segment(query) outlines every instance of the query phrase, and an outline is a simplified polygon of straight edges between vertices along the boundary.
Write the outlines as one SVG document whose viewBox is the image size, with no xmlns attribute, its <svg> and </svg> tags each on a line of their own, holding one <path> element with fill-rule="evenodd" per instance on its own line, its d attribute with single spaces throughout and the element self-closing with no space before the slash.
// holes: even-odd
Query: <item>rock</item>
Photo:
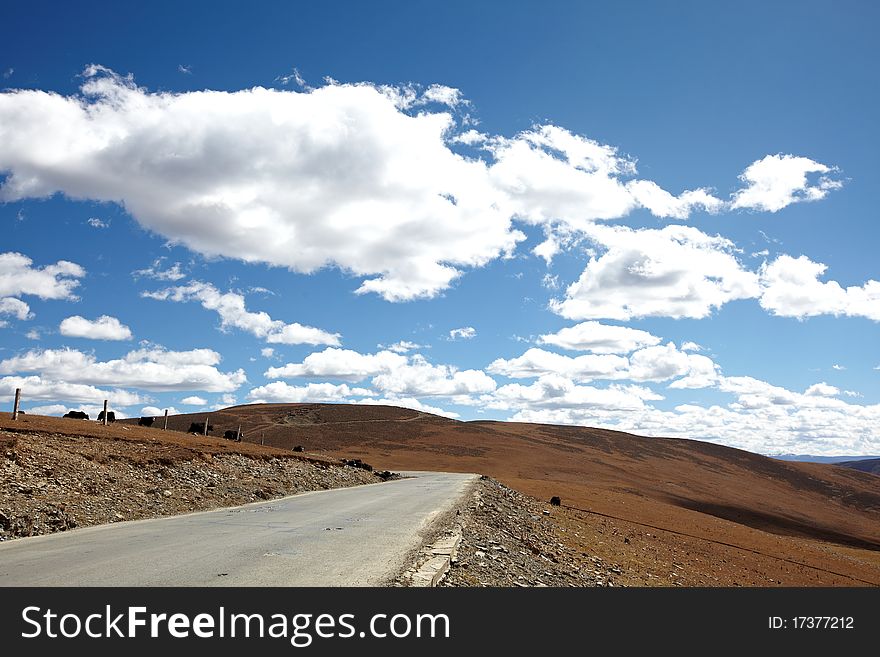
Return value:
<svg viewBox="0 0 880 657">
<path fill-rule="evenodd" d="M 172 497 L 173 494 L 171 490 L 166 489 L 166 490 L 163 491 L 162 494 L 164 497 L 168 498 Z"/>
</svg>

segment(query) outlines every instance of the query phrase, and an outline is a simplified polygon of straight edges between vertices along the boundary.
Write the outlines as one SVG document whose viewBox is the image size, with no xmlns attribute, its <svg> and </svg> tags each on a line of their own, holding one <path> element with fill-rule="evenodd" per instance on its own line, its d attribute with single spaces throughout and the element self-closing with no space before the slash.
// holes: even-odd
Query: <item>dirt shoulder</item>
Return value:
<svg viewBox="0 0 880 657">
<path fill-rule="evenodd" d="M 0 418 L 0 540 L 51 533 L 84 526 L 171 515 L 243 504 L 308 491 L 375 483 L 380 479 L 373 473 L 320 458 L 300 458 L 290 452 L 214 439 L 145 429 L 136 432 L 119 427 L 103 427 L 95 423 L 28 416 L 27 422 L 12 426 L 8 418 Z"/>
<path fill-rule="evenodd" d="M 592 552 L 572 547 L 580 538 L 578 532 L 562 525 L 559 516 L 564 510 L 513 490 L 490 478 L 481 478 L 456 511 L 448 516 L 444 529 L 431 539 L 441 538 L 445 534 L 461 535 L 460 545 L 447 573 L 439 582 L 439 586 L 454 587 L 520 587 L 543 586 L 570 587 L 606 587 L 622 585 L 623 572 L 617 564 L 604 560 Z M 413 572 L 431 557 L 426 549 L 410 568 L 395 581 L 397 585 L 409 585 Z"/>
</svg>

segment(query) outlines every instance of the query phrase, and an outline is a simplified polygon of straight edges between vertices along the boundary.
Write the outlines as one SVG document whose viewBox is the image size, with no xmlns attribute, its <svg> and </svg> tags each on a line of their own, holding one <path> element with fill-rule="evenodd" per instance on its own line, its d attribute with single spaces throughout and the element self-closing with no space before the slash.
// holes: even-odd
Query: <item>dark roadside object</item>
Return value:
<svg viewBox="0 0 880 657">
<path fill-rule="evenodd" d="M 230 430 L 224 431 L 224 438 L 230 440 L 241 442 L 244 436 L 244 432 L 240 433 L 236 431 Z M 210 430 L 210 424 L 209 427 Z"/>
<path fill-rule="evenodd" d="M 376 471 L 375 474 L 383 481 L 387 481 L 391 480 L 400 479 L 401 475 L 397 473 L 386 470 L 382 471 Z"/>
<path fill-rule="evenodd" d="M 362 459 L 341 459 L 341 462 L 345 465 L 362 469 L 368 471 L 372 472 L 374 467 L 360 460 Z"/>
<path fill-rule="evenodd" d="M 62 418 L 75 419 L 81 419 L 88 420 L 90 416 L 86 413 L 81 411 L 70 411 L 63 415 Z"/>
<path fill-rule="evenodd" d="M 204 426 L 205 428 L 204 422 L 193 422 L 190 426 L 188 433 L 193 433 L 202 434 L 204 431 Z M 213 431 L 213 425 L 208 424 L 208 432 Z"/>
<path fill-rule="evenodd" d="M 140 417 L 138 421 L 138 426 L 151 427 L 154 422 L 155 417 Z"/>
<path fill-rule="evenodd" d="M 300 445 L 293 447 L 292 450 L 294 452 L 303 452 L 304 450 L 303 446 L 298 446 Z"/>
<path fill-rule="evenodd" d="M 553 506 L 561 506 L 561 498 L 558 496 L 553 496 L 550 500 L 550 504 Z"/>
<path fill-rule="evenodd" d="M 107 422 L 112 423 L 116 421 L 115 412 L 113 411 L 107 411 Z M 99 422 L 103 422 L 104 418 L 104 411 L 102 410 L 99 414 L 97 420 Z"/>
</svg>

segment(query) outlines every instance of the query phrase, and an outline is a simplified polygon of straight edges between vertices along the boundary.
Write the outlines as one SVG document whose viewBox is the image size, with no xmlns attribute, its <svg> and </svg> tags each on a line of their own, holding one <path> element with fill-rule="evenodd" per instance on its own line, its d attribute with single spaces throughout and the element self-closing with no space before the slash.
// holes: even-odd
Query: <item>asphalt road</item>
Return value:
<svg viewBox="0 0 880 657">
<path fill-rule="evenodd" d="M 165 518 L 111 524 L 0 543 L 0 586 L 381 586 L 403 566 L 410 551 L 419 546 L 432 521 L 454 505 L 476 475 L 422 472 L 409 474 L 411 478 L 357 487 L 305 493 L 258 504 Z"/>
</svg>

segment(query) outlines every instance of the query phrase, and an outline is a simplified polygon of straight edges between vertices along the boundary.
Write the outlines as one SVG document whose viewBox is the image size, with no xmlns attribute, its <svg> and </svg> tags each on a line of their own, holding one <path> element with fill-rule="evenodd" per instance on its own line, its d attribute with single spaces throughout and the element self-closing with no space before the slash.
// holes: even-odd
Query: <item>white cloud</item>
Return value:
<svg viewBox="0 0 880 657">
<path fill-rule="evenodd" d="M 634 352 L 630 357 L 608 354 L 594 354 L 570 357 L 535 348 L 530 349 L 520 356 L 512 359 L 497 359 L 486 368 L 488 372 L 513 378 L 530 378 L 548 375 L 556 375 L 578 382 L 587 382 L 595 380 L 628 380 L 640 382 L 657 382 L 678 379 L 670 384 L 670 388 L 698 388 L 707 387 L 715 383 L 719 376 L 717 365 L 710 358 L 680 351 L 670 342 L 665 345 L 647 347 Z"/>
<path fill-rule="evenodd" d="M 105 315 L 100 316 L 95 320 L 89 320 L 77 315 L 63 319 L 59 326 L 60 334 L 69 337 L 77 337 L 98 340 L 120 341 L 133 339 L 130 328 L 120 322 L 117 318 Z"/>
<path fill-rule="evenodd" d="M 835 364 L 831 367 L 835 370 L 842 371 L 847 369 L 846 367 L 838 364 Z"/>
<path fill-rule="evenodd" d="M 329 383 L 310 383 L 304 386 L 292 386 L 286 383 L 277 381 L 266 385 L 252 389 L 247 395 L 247 399 L 254 403 L 292 403 L 315 402 L 339 402 L 344 401 L 353 396 L 367 396 L 375 394 L 369 390 L 361 388 L 352 388 L 345 384 L 336 385 Z"/>
<path fill-rule="evenodd" d="M 56 404 L 52 404 L 36 406 L 26 410 L 27 414 L 50 416 L 62 416 L 68 412 L 73 410 L 86 412 L 92 420 L 96 420 L 103 409 L 103 403 L 99 404 L 78 404 L 74 405 Z M 114 414 L 117 419 L 124 419 L 130 416 L 127 413 L 111 405 L 110 409 Z"/>
<path fill-rule="evenodd" d="M 600 354 L 613 354 L 628 353 L 636 349 L 647 346 L 652 346 L 660 343 L 660 338 L 646 331 L 619 326 L 606 325 L 595 321 L 587 321 L 570 327 L 566 327 L 553 334 L 540 335 L 537 343 L 553 345 L 570 350 L 589 351 Z"/>
<path fill-rule="evenodd" d="M 449 140 L 453 143 L 459 143 L 470 146 L 485 143 L 489 138 L 489 136 L 474 129 L 470 129 L 457 135 Z"/>
<path fill-rule="evenodd" d="M 488 407 L 502 410 L 523 409 L 557 409 L 569 411 L 573 409 L 601 409 L 605 411 L 631 411 L 645 408 L 645 400 L 658 400 L 663 398 L 645 387 L 613 385 L 607 388 L 599 388 L 576 384 L 566 377 L 555 374 L 546 374 L 530 385 L 510 384 L 499 387 L 492 395 L 484 398 Z"/>
<path fill-rule="evenodd" d="M 81 94 L 66 96 L 34 90 L 18 90 L 0 95 L 0 170 L 10 172 L 0 192 L 1 200 L 45 197 L 59 191 L 73 197 L 121 203 L 145 227 L 202 254 L 281 266 L 307 274 L 331 265 L 365 278 L 358 292 L 374 292 L 394 301 L 435 295 L 459 276 L 462 268 L 481 266 L 512 249 L 523 234 L 510 229 L 510 216 L 497 207 L 497 196 L 482 162 L 461 157 L 450 150 L 445 139 L 454 121 L 448 112 L 420 111 L 410 116 L 385 90 L 369 84 L 331 84 L 317 89 L 301 91 L 254 88 L 233 92 L 151 93 L 99 66 L 87 68 Z M 455 92 L 431 86 L 424 100 L 455 102 Z"/>
<path fill-rule="evenodd" d="M 301 88 L 306 89 L 311 89 L 302 76 L 297 68 L 293 68 L 291 74 L 276 77 L 275 81 L 279 82 L 283 85 L 286 85 L 293 81 Z"/>
<path fill-rule="evenodd" d="M 169 300 L 177 302 L 199 301 L 204 308 L 218 313 L 221 320 L 221 331 L 236 327 L 270 343 L 291 344 L 336 345 L 340 343 L 339 334 L 333 334 L 317 328 L 296 323 L 286 324 L 279 320 L 275 320 L 266 312 L 251 312 L 246 309 L 244 295 L 232 292 L 222 293 L 211 284 L 198 281 L 194 281 L 186 285 L 141 294 L 145 297 L 158 300 Z"/>
<path fill-rule="evenodd" d="M 824 382 L 820 382 L 809 386 L 803 394 L 807 396 L 816 396 L 833 397 L 840 394 L 840 390 L 834 386 L 828 384 Z"/>
<path fill-rule="evenodd" d="M 178 67 L 178 71 L 183 74 L 190 75 L 192 74 L 192 66 L 190 65 L 179 64 Z"/>
<path fill-rule="evenodd" d="M 334 83 L 310 89 L 296 72 L 290 78 L 303 83 L 302 91 L 256 88 L 234 91 L 149 92 L 102 66 L 88 66 L 80 93 L 65 96 L 29 88 L 0 92 L 0 170 L 7 172 L 0 196 L 5 201 L 47 197 L 59 192 L 73 198 L 119 203 L 147 229 L 202 254 L 284 267 L 304 274 L 333 266 L 363 279 L 357 293 L 377 293 L 391 302 L 437 296 L 466 271 L 510 254 L 525 237 L 514 222 L 542 225 L 549 238 L 584 231 L 597 220 L 621 218 L 640 206 L 662 217 L 684 218 L 695 209 L 718 211 L 723 204 L 703 187 L 674 195 L 648 180 L 635 179 L 635 161 L 615 149 L 553 125 L 537 125 L 511 138 L 462 131 L 470 119 L 457 113 L 467 102 L 457 89 L 437 84 L 429 87 Z M 801 186 L 776 171 L 767 173 L 767 158 L 750 166 L 744 174 L 750 186 L 736 197 L 738 207 L 752 207 L 758 189 L 772 189 L 774 198 L 817 198 L 838 183 L 828 180 Z M 454 142 L 481 146 L 481 158 L 464 157 L 450 148 Z M 808 174 L 823 170 L 806 158 L 791 158 Z M 538 252 L 549 261 L 553 254 L 549 246 Z M 778 160 L 789 170 L 788 157 L 769 156 Z"/>
<path fill-rule="evenodd" d="M 880 433 L 880 405 L 855 405 L 836 398 L 837 389 L 824 383 L 814 384 L 801 394 L 751 377 L 717 377 L 714 387 L 736 399 L 725 406 L 682 404 L 671 410 L 661 410 L 646 403 L 661 398 L 649 389 L 637 386 L 612 386 L 607 389 L 579 386 L 562 376 L 549 374 L 529 386 L 515 384 L 500 387 L 493 395 L 484 395 L 482 401 L 486 406 L 512 411 L 511 420 L 602 427 L 645 435 L 691 438 L 716 442 L 764 454 L 807 453 L 822 455 L 858 454 L 876 454 Z"/>
<path fill-rule="evenodd" d="M 202 390 L 209 392 L 228 392 L 236 389 L 246 381 L 245 371 L 221 372 L 216 368 L 221 356 L 212 350 L 204 349 L 178 352 L 165 350 L 161 347 L 149 347 L 130 352 L 120 359 L 98 362 L 94 355 L 71 349 L 60 349 L 34 350 L 0 361 L 0 374 L 35 372 L 44 378 L 53 381 L 86 385 L 103 385 L 139 388 L 152 391 L 169 391 Z"/>
<path fill-rule="evenodd" d="M 51 265 L 34 268 L 32 259 L 22 254 L 14 252 L 0 253 L 0 296 L 10 296 L 31 295 L 46 299 L 76 300 L 73 290 L 81 283 L 78 279 L 85 276 L 85 270 L 77 264 L 63 260 Z M 0 124 L 0 133 L 4 130 Z M 0 162 L 0 170 L 4 169 Z M 0 100 L 4 95 L 0 94 Z"/>
<path fill-rule="evenodd" d="M 670 225 L 660 229 L 637 229 L 596 225 L 586 231 L 586 235 L 605 251 L 600 257 L 591 257 L 579 279 L 567 288 L 565 300 L 552 300 L 551 309 L 569 319 L 611 319 L 626 320 L 634 317 L 661 316 L 676 318 L 703 318 L 725 303 L 737 299 L 758 297 L 760 293 L 757 274 L 745 269 L 734 256 L 734 244 L 721 236 L 710 236 L 693 227 Z"/>
<path fill-rule="evenodd" d="M 428 87 L 422 95 L 423 102 L 432 102 L 442 104 L 453 108 L 462 103 L 467 103 L 459 90 L 445 85 L 433 84 Z"/>
<path fill-rule="evenodd" d="M 25 320 L 33 318 L 34 315 L 30 312 L 30 308 L 28 304 L 14 297 L 5 297 L 0 299 L 0 316 L 5 316 L 14 317 L 19 320 Z"/>
<path fill-rule="evenodd" d="M 477 331 L 472 327 L 468 326 L 449 330 L 449 339 L 454 340 L 467 340 L 476 337 Z"/>
<path fill-rule="evenodd" d="M 684 377 L 670 384 L 670 388 L 700 388 L 707 387 L 717 381 L 719 368 L 712 360 L 704 356 L 679 351 L 673 342 L 663 345 L 648 347 L 635 352 L 630 356 L 630 366 L 626 377 L 638 381 L 663 381 L 678 377 Z"/>
<path fill-rule="evenodd" d="M 426 346 L 409 341 L 403 340 L 388 346 L 386 350 L 399 354 L 403 354 L 417 349 L 426 348 Z M 383 345 L 376 345 L 381 349 Z"/>
<path fill-rule="evenodd" d="M 186 274 L 181 271 L 181 264 L 177 261 L 168 269 L 162 269 L 165 258 L 161 257 L 154 260 L 149 267 L 131 272 L 135 277 L 142 276 L 158 280 L 175 281 L 185 278 Z"/>
<path fill-rule="evenodd" d="M 26 409 L 26 413 L 35 415 L 54 416 L 61 416 L 65 414 L 70 410 L 75 410 L 70 407 L 62 404 L 50 404 L 46 405 L 37 406 Z"/>
<path fill-rule="evenodd" d="M 156 406 L 148 405 L 150 406 L 144 406 L 140 411 L 140 417 L 160 416 L 164 416 L 165 410 L 167 410 L 169 415 L 175 415 L 180 414 L 180 411 L 174 407 L 160 408 Z"/>
<path fill-rule="evenodd" d="M 206 399 L 196 396 L 189 396 L 182 399 L 181 402 L 183 404 L 193 406 L 204 406 L 208 403 Z"/>
<path fill-rule="evenodd" d="M 100 229 L 109 227 L 109 222 L 105 222 L 99 218 L 94 217 L 87 219 L 87 223 L 92 227 Z"/>
<path fill-rule="evenodd" d="M 864 317 L 880 322 L 880 282 L 871 279 L 863 285 L 844 288 L 836 281 L 822 282 L 818 280 L 826 271 L 827 265 L 814 262 L 805 256 L 794 258 L 788 255 L 781 255 L 771 263 L 762 266 L 760 273 L 763 290 L 760 303 L 763 308 L 775 315 L 800 318 L 826 314 Z"/>
<path fill-rule="evenodd" d="M 39 340 L 42 338 L 38 329 L 31 329 L 26 333 L 26 337 L 31 340 Z"/>
<path fill-rule="evenodd" d="M 262 348 L 260 352 L 263 357 L 268 359 L 274 357 L 275 353 L 275 352 L 274 348 L 268 347 L 264 348 Z"/>
<path fill-rule="evenodd" d="M 747 167 L 740 177 L 747 186 L 734 194 L 731 203 L 733 209 L 744 208 L 776 212 L 795 202 L 820 200 L 825 197 L 829 191 L 842 187 L 842 182 L 833 179 L 826 175 L 819 175 L 815 183 L 811 184 L 808 178 L 808 174 L 832 174 L 836 169 L 814 161 L 809 158 L 778 154 L 766 156 Z"/>
<path fill-rule="evenodd" d="M 27 401 L 35 400 L 46 401 L 64 401 L 94 403 L 99 403 L 104 399 L 109 399 L 114 406 L 124 407 L 142 403 L 148 399 L 136 393 L 118 389 L 102 389 L 95 386 L 58 380 L 47 379 L 41 376 L 5 376 L 0 379 L 0 401 L 11 401 L 14 397 L 15 388 L 22 388 L 22 400 Z"/>
<path fill-rule="evenodd" d="M 490 373 L 513 378 L 531 378 L 549 374 L 553 374 L 580 381 L 588 381 L 596 379 L 620 379 L 628 368 L 629 360 L 625 357 L 607 354 L 597 355 L 584 355 L 573 358 L 532 347 L 519 357 L 508 359 L 496 359 L 485 369 Z"/>
<path fill-rule="evenodd" d="M 700 345 L 694 342 L 690 341 L 684 341 L 680 347 L 682 351 L 694 351 L 698 352 L 703 350 L 704 348 Z"/>
<path fill-rule="evenodd" d="M 715 197 L 706 189 L 701 189 L 686 191 L 676 197 L 660 187 L 652 181 L 642 180 L 628 182 L 626 187 L 638 204 L 646 208 L 656 216 L 665 218 L 686 219 L 696 209 L 701 209 L 710 213 L 716 213 L 725 208 L 723 201 Z"/>
<path fill-rule="evenodd" d="M 424 397 L 465 395 L 490 392 L 496 388 L 496 382 L 482 370 L 459 370 L 447 365 L 431 365 L 423 356 L 416 354 L 410 358 L 409 364 L 396 367 L 390 372 L 377 375 L 372 380 L 373 386 L 384 394 L 399 397 Z"/>
<path fill-rule="evenodd" d="M 269 368 L 265 373 L 266 378 L 285 378 L 308 377 L 340 379 L 351 382 L 357 382 L 379 374 L 388 373 L 407 366 L 408 361 L 407 357 L 388 351 L 381 351 L 374 354 L 363 354 L 350 350 L 330 347 L 321 352 L 314 352 L 305 357 L 302 363 L 290 363 L 280 367 Z"/>
</svg>

